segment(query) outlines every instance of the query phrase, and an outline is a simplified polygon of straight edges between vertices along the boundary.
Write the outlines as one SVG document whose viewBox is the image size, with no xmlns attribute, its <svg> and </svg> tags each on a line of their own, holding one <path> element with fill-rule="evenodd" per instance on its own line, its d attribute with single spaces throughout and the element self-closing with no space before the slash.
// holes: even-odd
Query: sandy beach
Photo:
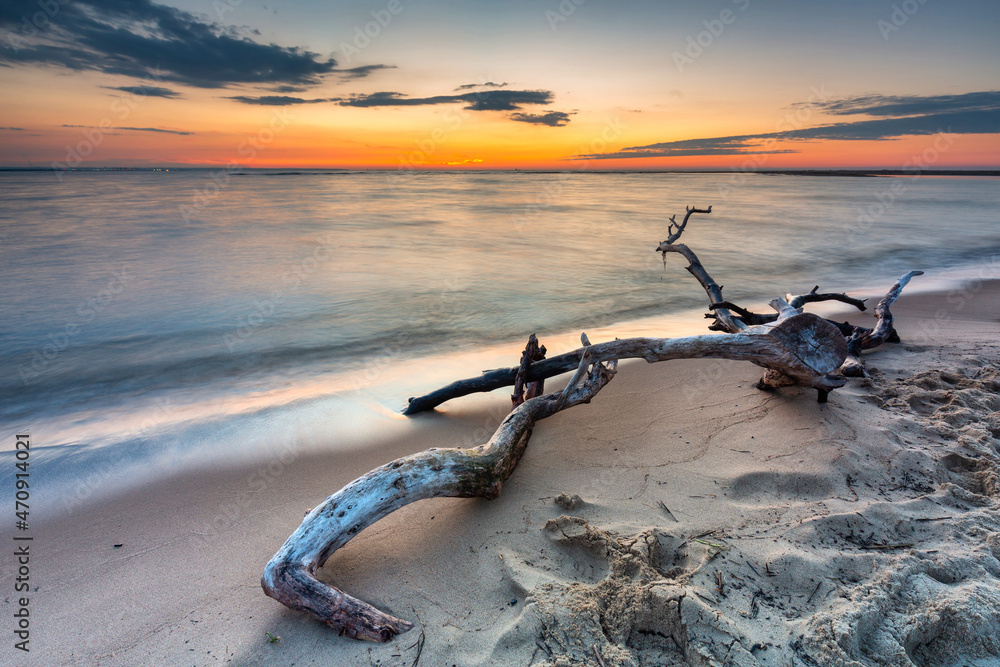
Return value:
<svg viewBox="0 0 1000 667">
<path fill-rule="evenodd" d="M 326 563 L 321 578 L 416 625 L 384 646 L 350 640 L 264 596 L 259 584 L 262 567 L 312 507 L 345 484 L 382 463 L 433 446 L 467 446 L 484 442 L 510 404 L 505 393 L 446 404 L 441 412 L 414 418 L 411 437 L 352 452 L 310 456 L 287 450 L 252 468 L 214 469 L 152 483 L 142 491 L 80 507 L 36 528 L 31 665 L 716 665 L 986 666 L 1000 663 L 1000 282 L 967 282 L 963 290 L 903 296 L 893 310 L 903 343 L 883 346 L 866 357 L 872 378 L 852 381 L 819 405 L 813 393 L 794 388 L 766 394 L 753 387 L 762 370 L 747 363 L 702 360 L 623 364 L 617 377 L 591 402 L 548 418 L 537 427 L 523 459 L 496 501 L 443 499 L 412 504 L 364 531 Z M 857 324 L 872 323 L 869 313 L 844 315 Z"/>
</svg>

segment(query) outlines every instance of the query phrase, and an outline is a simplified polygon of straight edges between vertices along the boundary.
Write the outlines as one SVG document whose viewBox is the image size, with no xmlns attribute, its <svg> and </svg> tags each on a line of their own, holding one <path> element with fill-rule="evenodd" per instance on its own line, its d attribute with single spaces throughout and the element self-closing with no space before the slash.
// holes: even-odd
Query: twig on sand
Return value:
<svg viewBox="0 0 1000 667">
<path fill-rule="evenodd" d="M 914 543 L 899 543 L 895 544 L 877 544 L 861 545 L 860 548 L 864 550 L 893 550 L 897 549 L 910 548 L 914 546 Z"/>
<path fill-rule="evenodd" d="M 420 623 L 421 629 L 421 634 L 415 645 L 417 646 L 417 653 L 410 667 L 417 667 L 421 656 L 425 641 L 425 633 L 424 626 L 415 609 L 414 611 L 414 615 Z"/>
<path fill-rule="evenodd" d="M 600 667 L 606 667 L 606 664 L 600 652 L 597 644 L 593 644 L 592 648 Z"/>
<path fill-rule="evenodd" d="M 670 510 L 663 501 L 657 501 L 659 506 L 667 515 L 671 519 L 676 522 L 679 520 L 674 516 Z"/>
</svg>

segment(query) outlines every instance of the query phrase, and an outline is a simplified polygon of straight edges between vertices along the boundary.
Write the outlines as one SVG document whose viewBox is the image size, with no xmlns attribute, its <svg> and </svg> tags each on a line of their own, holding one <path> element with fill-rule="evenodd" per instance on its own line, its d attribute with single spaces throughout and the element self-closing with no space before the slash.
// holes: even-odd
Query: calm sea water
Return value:
<svg viewBox="0 0 1000 667">
<path fill-rule="evenodd" d="M 359 446 L 385 428 L 406 428 L 395 415 L 408 397 L 494 365 L 514 365 L 527 333 L 570 347 L 569 331 L 667 334 L 703 330 L 705 295 L 675 254 L 663 261 L 653 248 L 666 237 L 667 218 L 689 205 L 714 206 L 712 215 L 694 216 L 682 240 L 695 250 L 731 300 L 742 301 L 811 289 L 885 288 L 912 267 L 934 273 L 993 262 L 1000 253 L 1000 180 L 980 178 L 836 178 L 723 174 L 339 173 L 258 173 L 212 178 L 209 171 L 0 173 L 0 305 L 0 431 L 7 460 L 17 432 L 31 432 L 36 470 L 66 507 L 122 487 L 140 471 L 161 475 L 209 460 L 235 461 L 272 455 L 281 448 Z"/>
</svg>

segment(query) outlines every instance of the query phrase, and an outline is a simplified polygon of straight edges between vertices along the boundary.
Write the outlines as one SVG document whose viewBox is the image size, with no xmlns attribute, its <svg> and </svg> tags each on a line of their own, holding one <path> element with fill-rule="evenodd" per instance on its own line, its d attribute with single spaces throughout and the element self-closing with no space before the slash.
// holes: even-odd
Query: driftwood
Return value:
<svg viewBox="0 0 1000 667">
<path fill-rule="evenodd" d="M 405 415 L 431 409 L 451 398 L 513 385 L 512 410 L 486 444 L 470 449 L 431 449 L 381 466 L 344 487 L 308 513 L 302 523 L 265 567 L 261 582 L 265 593 L 288 607 L 307 614 L 350 637 L 383 642 L 413 627 L 409 622 L 396 618 L 317 579 L 316 572 L 336 551 L 366 527 L 410 502 L 433 497 L 471 497 L 496 498 L 526 449 L 533 427 L 537 422 L 566 408 L 588 402 L 614 377 L 619 359 L 640 358 L 650 363 L 673 359 L 706 357 L 748 361 L 767 369 L 757 386 L 763 390 L 796 384 L 817 389 L 820 402 L 825 402 L 828 392 L 847 383 L 845 375 L 864 374 L 860 352 L 896 339 L 890 307 L 916 270 L 902 277 L 875 309 L 877 323 L 873 330 L 829 321 L 801 309 L 808 303 L 837 300 L 865 310 L 864 302 L 839 293 L 818 293 L 818 286 L 805 295 L 787 295 L 769 302 L 775 313 L 757 314 L 723 299 L 722 290 L 688 247 L 677 243 L 693 213 L 710 214 L 712 209 L 689 208 L 681 224 L 670 218 L 669 238 L 656 249 L 664 255 L 676 251 L 689 261 L 688 271 L 700 282 L 709 297 L 710 329 L 726 333 L 676 338 L 629 338 L 591 345 L 584 333 L 582 348 L 546 359 L 546 351 L 532 334 L 517 366 L 485 372 L 481 377 L 458 381 L 420 398 L 411 398 Z M 545 379 L 576 370 L 564 390 L 542 395 Z"/>
<path fill-rule="evenodd" d="M 902 290 L 912 277 L 923 275 L 923 271 L 911 271 L 900 278 L 875 308 L 877 323 L 873 330 L 855 326 L 848 339 L 848 356 L 840 370 L 841 374 L 848 377 L 867 377 L 860 351 L 875 348 L 886 342 L 899 342 L 899 338 L 893 327 L 893 317 L 889 309 L 899 296 Z"/>
<path fill-rule="evenodd" d="M 587 349 L 594 358 L 603 361 L 633 358 L 643 359 L 650 363 L 683 358 L 716 358 L 748 361 L 768 369 L 783 372 L 800 384 L 826 391 L 844 385 L 842 379 L 831 377 L 847 356 L 847 343 L 838 329 L 820 317 L 789 308 L 786 312 L 786 319 L 743 329 L 729 336 L 707 335 L 676 338 L 630 338 L 596 344 Z M 519 374 L 519 366 L 488 371 L 478 377 L 458 381 L 424 396 L 411 398 L 404 414 L 410 415 L 431 409 L 448 400 L 473 393 L 490 391 L 514 384 Z M 531 380 L 542 380 L 563 374 L 577 368 L 583 352 L 582 348 L 531 364 L 526 377 Z"/>
<path fill-rule="evenodd" d="M 711 315 L 716 321 L 709 329 L 731 333 L 735 333 L 753 324 L 764 324 L 764 321 L 748 323 L 732 316 L 722 295 L 722 287 L 715 282 L 705 269 L 693 251 L 685 245 L 676 243 L 685 229 L 689 219 L 693 213 L 709 214 L 713 211 L 711 206 L 704 210 L 691 207 L 687 207 L 685 218 L 681 224 L 677 225 L 675 220 L 676 216 L 671 216 L 668 230 L 669 236 L 667 240 L 660 243 L 656 251 L 661 253 L 666 264 L 666 253 L 675 252 L 685 257 L 689 263 L 687 269 L 702 285 L 709 297 L 710 303 L 716 307 Z"/>
<path fill-rule="evenodd" d="M 382 643 L 412 627 L 411 623 L 392 616 L 317 579 L 315 573 L 333 553 L 366 527 L 399 508 L 418 500 L 434 497 L 478 497 L 493 499 L 499 496 L 504 482 L 519 462 L 536 422 L 564 409 L 590 401 L 615 375 L 617 362 L 602 364 L 588 354 L 585 348 L 577 367 L 577 372 L 563 391 L 525 399 L 505 418 L 488 443 L 471 449 L 432 449 L 399 459 L 375 469 L 341 489 L 307 514 L 302 523 L 265 567 L 261 583 L 266 594 L 294 610 L 303 612 L 351 637 Z"/>
<path fill-rule="evenodd" d="M 709 313 L 705 317 L 716 320 L 708 329 L 735 334 L 747 326 L 758 325 L 776 321 L 780 315 L 776 313 L 757 314 L 723 299 L 720 286 L 711 278 L 694 253 L 685 245 L 676 243 L 686 227 L 692 213 L 711 214 L 712 206 L 705 210 L 689 207 L 682 223 L 677 226 L 675 216 L 670 217 L 669 237 L 655 250 L 663 254 L 664 261 L 668 252 L 681 253 L 689 262 L 688 271 L 700 282 L 710 298 Z M 848 339 L 848 356 L 839 371 L 844 377 L 860 377 L 867 376 L 861 356 L 862 350 L 874 349 L 887 342 L 899 342 L 899 338 L 893 327 L 893 317 L 889 309 L 899 296 L 902 290 L 912 277 L 922 275 L 923 271 L 912 271 L 899 278 L 874 310 L 877 322 L 873 329 L 827 320 Z M 826 301 L 838 301 L 855 307 L 862 312 L 866 310 L 865 300 L 857 299 L 842 293 L 818 293 L 818 284 L 809 293 L 798 295 L 786 295 L 785 300 L 792 308 L 801 308 L 807 304 Z M 762 390 L 794 384 L 769 370 L 758 385 Z"/>
<path fill-rule="evenodd" d="M 677 243 L 687 226 L 692 214 L 711 214 L 712 206 L 705 209 L 688 207 L 682 223 L 676 223 L 676 216 L 671 216 L 667 239 L 655 249 L 666 259 L 667 253 L 679 253 L 689 262 L 687 269 L 703 287 L 709 298 L 709 312 L 706 317 L 714 320 L 708 329 L 736 335 L 750 327 L 773 324 L 799 312 L 806 304 L 829 301 L 838 301 L 855 307 L 862 311 L 866 310 L 865 301 L 840 293 L 820 293 L 817 285 L 808 293 L 796 295 L 790 294 L 771 302 L 774 313 L 754 313 L 725 299 L 720 285 L 713 279 L 694 252 L 686 245 Z M 486 392 L 514 384 L 519 377 L 524 381 L 540 381 L 572 370 L 580 360 L 577 350 L 545 360 L 518 367 L 489 370 L 477 377 L 459 380 L 423 396 L 410 398 L 402 414 L 411 415 L 433 409 L 445 401 L 478 392 Z M 837 368 L 819 371 L 812 375 L 802 374 L 801 369 L 783 368 L 781 359 L 768 359 L 765 355 L 749 356 L 733 356 L 738 346 L 732 348 L 720 347 L 700 348 L 704 353 L 689 355 L 733 359 L 744 359 L 767 369 L 757 386 L 764 391 L 786 386 L 801 385 L 817 388 L 819 402 L 825 402 L 829 391 L 846 383 L 830 376 Z M 851 350 L 840 375 L 849 376 L 858 368 L 864 373 L 859 350 L 873 348 L 885 342 L 895 340 L 889 307 L 911 276 L 922 272 L 911 272 L 897 283 L 875 311 L 879 323 L 871 330 L 829 320 L 823 320 L 837 330 Z M 825 328 L 825 340 L 836 347 L 829 351 L 838 355 L 842 346 Z M 652 359 L 643 354 L 631 355 L 652 362 L 685 357 L 680 353 L 676 356 Z M 627 347 L 633 351 L 642 347 L 642 342 L 636 347 Z"/>
<path fill-rule="evenodd" d="M 539 379 L 528 384 L 538 386 L 543 380 L 539 366 L 555 364 L 544 378 L 577 368 L 564 391 L 518 400 L 520 392 L 515 392 L 515 407 L 487 444 L 471 449 L 431 449 L 381 466 L 343 488 L 310 512 L 265 568 L 261 583 L 266 594 L 294 610 L 301 611 L 352 637 L 383 642 L 411 628 L 411 623 L 389 615 L 315 578 L 315 573 L 335 551 L 370 524 L 409 503 L 429 497 L 499 497 L 503 483 L 523 456 L 534 423 L 563 409 L 589 401 L 614 376 L 618 359 L 641 358 L 651 363 L 671 359 L 707 357 L 746 360 L 780 372 L 782 377 L 817 389 L 824 398 L 829 390 L 843 385 L 844 379 L 830 375 L 847 357 L 847 344 L 838 330 L 822 319 L 781 302 L 778 321 L 747 328 L 732 336 L 707 335 L 678 338 L 631 338 L 590 345 L 584 334 L 583 348 L 536 364 L 525 363 L 541 352 L 534 334 L 530 339 L 519 367 L 513 370 L 515 386 L 520 387 L 527 372 L 534 372 Z"/>
<path fill-rule="evenodd" d="M 546 350 L 545 346 L 539 346 L 536 334 L 531 334 L 521 359 L 520 365 L 516 374 L 514 385 L 514 391 L 511 397 L 512 401 L 512 407 L 516 408 L 526 400 L 541 394 L 544 390 L 544 379 L 532 381 L 527 380 L 532 362 L 540 361 L 545 358 Z M 586 345 L 590 344 L 586 340 L 586 334 L 582 334 Z"/>
</svg>

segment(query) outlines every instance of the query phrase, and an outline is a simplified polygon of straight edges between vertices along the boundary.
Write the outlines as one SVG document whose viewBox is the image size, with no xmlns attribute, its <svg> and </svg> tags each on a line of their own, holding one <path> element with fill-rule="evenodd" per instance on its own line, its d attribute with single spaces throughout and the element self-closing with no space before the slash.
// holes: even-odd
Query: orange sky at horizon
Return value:
<svg viewBox="0 0 1000 667">
<path fill-rule="evenodd" d="M 670 7 L 635 0 L 615 7 L 581 4 L 568 16 L 552 21 L 552 9 L 519 0 L 503 7 L 445 2 L 408 5 L 356 55 L 348 44 L 357 27 L 370 24 L 370 12 L 350 3 L 288 2 L 270 14 L 248 7 L 214 16 L 193 0 L 150 5 L 141 30 L 124 18 L 107 17 L 108 47 L 85 42 L 95 61 L 84 65 L 57 49 L 82 49 L 68 19 L 35 37 L 58 54 L 46 60 L 0 44 L 0 85 L 10 92 L 0 113 L 0 167 L 233 166 L 268 168 L 469 169 L 568 169 L 572 170 L 905 168 L 914 163 L 941 169 L 1000 169 L 1000 92 L 996 92 L 1000 50 L 990 28 L 998 10 L 988 3 L 971 2 L 961 11 L 925 5 L 904 24 L 885 32 L 886 8 L 853 1 L 791 13 L 775 0 L 721 0 L 711 3 L 680 2 Z M 110 36 L 129 28 L 158 48 L 167 43 L 154 28 L 171 11 L 214 49 L 262 49 L 261 84 L 242 80 L 246 56 L 235 57 L 232 64 L 192 66 L 187 55 L 159 65 L 159 78 L 138 78 L 148 67 L 141 52 L 127 53 Z M 782 132 L 858 123 L 855 139 L 783 138 L 760 154 L 759 139 L 742 146 L 743 138 Z M 675 143 L 672 156 L 577 159 L 581 156 Z M 938 117 L 954 132 L 944 148 L 931 123 Z M 243 35 L 229 40 L 197 32 L 207 25 Z M 303 67 L 328 74 L 279 73 L 267 58 L 286 68 Z M 873 139 L 864 122 L 884 122 L 892 127 Z M 139 84 L 160 91 L 141 96 L 119 90 Z M 374 67 L 360 76 L 336 74 L 349 67 Z M 286 96 L 285 106 L 267 106 L 266 96 Z M 488 96 L 507 93 L 521 97 L 508 103 Z M 336 57 L 338 70 L 321 63 Z M 465 90 L 482 96 L 469 102 Z M 691 51 L 692 39 L 706 44 Z"/>
<path fill-rule="evenodd" d="M 547 144 L 526 139 L 515 144 L 502 136 L 478 135 L 474 130 L 450 133 L 433 127 L 412 137 L 398 130 L 388 137 L 382 132 L 371 138 L 383 144 L 370 143 L 347 130 L 325 127 L 295 127 L 294 123 L 274 132 L 266 121 L 255 131 L 178 135 L 78 128 L 54 128 L 49 135 L 62 147 L 48 158 L 67 167 L 114 166 L 116 161 L 128 166 L 193 166 L 259 168 L 478 169 L 640 170 L 647 169 L 714 169 L 752 171 L 774 169 L 880 168 L 973 169 L 996 168 L 1000 147 L 1000 135 L 987 134 L 909 136 L 887 141 L 823 141 L 789 140 L 775 144 L 778 149 L 797 151 L 788 153 L 584 160 L 571 157 L 606 145 L 612 150 L 632 145 L 629 141 L 603 142 L 599 131 L 589 134 L 583 128 L 573 136 L 559 135 Z M 113 153 L 116 157 L 107 165 L 94 165 L 86 154 L 89 147 L 92 153 Z M 29 150 L 14 138 L 5 144 L 5 151 Z M 84 160 L 78 164 L 73 160 L 77 155 Z M 676 139 L 698 138 L 681 136 Z"/>
</svg>

